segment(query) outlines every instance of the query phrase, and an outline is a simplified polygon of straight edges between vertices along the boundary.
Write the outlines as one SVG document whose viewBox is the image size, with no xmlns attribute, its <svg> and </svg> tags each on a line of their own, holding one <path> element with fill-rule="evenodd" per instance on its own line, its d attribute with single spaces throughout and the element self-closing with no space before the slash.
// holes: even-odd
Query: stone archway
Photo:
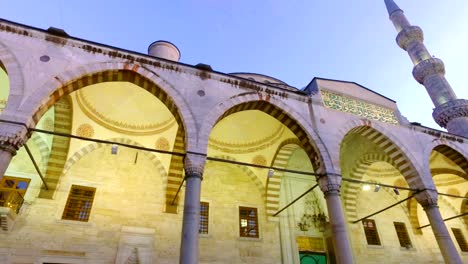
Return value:
<svg viewBox="0 0 468 264">
<path fill-rule="evenodd" d="M 9 97 L 5 109 L 13 111 L 17 109 L 23 95 L 24 85 L 24 80 L 23 75 L 20 64 L 18 62 L 15 55 L 10 52 L 7 47 L 0 42 L 0 66 L 5 70 L 8 75 L 10 85 L 9 90 Z"/>
<path fill-rule="evenodd" d="M 266 205 L 267 214 L 270 218 L 279 210 L 280 194 L 280 190 L 281 182 L 284 172 L 282 171 L 275 171 L 273 175 L 268 178 L 266 185 Z M 296 139 L 289 139 L 282 142 L 278 148 L 274 157 L 271 165 L 272 167 L 285 169 L 287 166 L 290 158 L 293 153 L 296 149 L 300 148 L 300 141 Z"/>
<path fill-rule="evenodd" d="M 306 120 L 293 109 L 274 97 L 266 96 L 260 93 L 248 93 L 235 96 L 226 101 L 221 103 L 207 115 L 200 130 L 200 140 L 199 149 L 207 149 L 208 138 L 213 127 L 222 119 L 230 115 L 241 111 L 252 110 L 258 110 L 271 116 L 290 129 L 290 130 L 298 139 L 302 147 L 308 155 L 314 168 L 317 173 L 324 173 L 325 171 L 333 169 L 332 163 L 325 146 L 321 140 Z"/>
<path fill-rule="evenodd" d="M 179 125 L 176 136 L 174 147 L 172 151 L 180 153 L 185 153 L 186 149 L 194 146 L 197 139 L 196 127 L 194 118 L 187 103 L 176 89 L 171 85 L 152 72 L 139 65 L 130 63 L 101 63 L 97 64 L 83 66 L 77 69 L 67 72 L 55 77 L 37 90 L 29 97 L 25 100 L 21 107 L 22 112 L 30 113 L 32 117 L 31 121 L 32 125 L 37 124 L 42 115 L 63 96 L 80 89 L 89 85 L 106 82 L 130 82 L 148 91 L 161 101 L 173 115 Z M 178 201 L 176 195 L 178 187 L 182 181 L 183 169 L 183 156 L 173 155 L 171 159 L 171 163 L 167 180 L 166 201 L 167 207 L 176 196 L 176 205 Z M 170 212 L 175 212 L 174 208 L 171 208 Z"/>
</svg>

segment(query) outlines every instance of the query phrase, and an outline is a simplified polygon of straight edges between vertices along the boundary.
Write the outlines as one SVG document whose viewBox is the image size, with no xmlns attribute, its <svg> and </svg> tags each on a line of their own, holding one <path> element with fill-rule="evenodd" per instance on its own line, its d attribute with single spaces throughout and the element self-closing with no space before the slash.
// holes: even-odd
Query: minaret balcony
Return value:
<svg viewBox="0 0 468 264">
<path fill-rule="evenodd" d="M 426 77 L 431 75 L 438 74 L 445 75 L 445 67 L 441 59 L 435 58 L 431 58 L 422 61 L 413 67 L 413 75 L 416 80 L 421 84 L 423 84 Z"/>
<path fill-rule="evenodd" d="M 398 34 L 396 39 L 397 43 L 402 49 L 407 50 L 409 45 L 413 42 L 415 42 L 422 43 L 424 39 L 423 32 L 421 28 L 417 26 L 409 26 L 404 28 L 398 33 Z"/>
</svg>

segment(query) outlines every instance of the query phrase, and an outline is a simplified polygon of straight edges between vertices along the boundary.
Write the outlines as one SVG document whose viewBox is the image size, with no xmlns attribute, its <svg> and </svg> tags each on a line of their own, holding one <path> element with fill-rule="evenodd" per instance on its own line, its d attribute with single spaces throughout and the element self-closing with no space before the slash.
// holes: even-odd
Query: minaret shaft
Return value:
<svg viewBox="0 0 468 264">
<path fill-rule="evenodd" d="M 435 107 L 433 114 L 434 120 L 442 127 L 447 128 L 448 132 L 468 138 L 468 100 L 462 99 L 458 99 L 452 88 L 445 77 L 445 68 L 442 60 L 436 58 L 431 55 L 423 43 L 424 38 L 422 29 L 416 26 L 411 25 L 405 16 L 403 11 L 391 0 L 385 0 L 390 19 L 393 23 L 398 33 L 396 40 L 398 44 L 403 50 L 407 51 L 414 65 L 413 71 L 413 75 L 416 80 L 425 87 Z"/>
</svg>

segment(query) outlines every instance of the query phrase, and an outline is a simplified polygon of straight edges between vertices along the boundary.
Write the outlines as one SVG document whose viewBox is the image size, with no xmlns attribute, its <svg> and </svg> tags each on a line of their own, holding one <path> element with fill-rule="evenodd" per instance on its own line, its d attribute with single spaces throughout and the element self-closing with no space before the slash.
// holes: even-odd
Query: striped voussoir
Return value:
<svg viewBox="0 0 468 264">
<path fill-rule="evenodd" d="M 281 181 L 284 174 L 284 171 L 275 170 L 273 175 L 267 179 L 266 188 L 266 206 L 267 216 L 272 217 L 279 209 L 280 193 Z M 280 144 L 272 162 L 272 167 L 285 169 L 288 165 L 291 156 L 295 150 L 301 147 L 300 142 L 296 139 L 290 139 L 285 141 Z"/>
<path fill-rule="evenodd" d="M 177 207 L 180 195 L 176 197 L 177 191 L 183 180 L 183 175 L 184 167 L 183 156 L 172 155 L 167 179 L 166 190 L 166 209 L 176 205 Z M 185 153 L 185 142 L 184 144 L 185 134 L 181 125 L 179 125 L 177 132 L 173 149 L 174 152 Z M 174 201 L 174 196 L 176 198 Z M 173 199 L 174 203 L 172 204 Z"/>
<path fill-rule="evenodd" d="M 52 199 L 57 187 L 65 165 L 69 149 L 70 139 L 69 137 L 65 137 L 53 135 L 52 145 L 45 175 L 44 176 L 46 183 L 50 190 L 41 189 L 38 197 L 43 198 Z M 72 105 L 69 96 L 64 96 L 54 104 L 54 132 L 57 132 L 67 134 L 71 134 L 72 124 Z"/>
<path fill-rule="evenodd" d="M 65 175 L 73 166 L 75 164 L 83 157 L 92 152 L 107 145 L 103 143 L 92 143 L 85 146 L 74 153 L 67 161 L 64 167 L 62 175 Z M 165 169 L 155 154 L 147 151 L 142 151 L 138 153 L 143 153 L 156 167 L 164 182 L 167 177 L 167 174 Z M 144 147 L 144 146 L 130 139 L 124 138 L 113 138 L 108 140 L 110 141 L 125 144 L 137 146 Z"/>
<path fill-rule="evenodd" d="M 422 188 L 423 184 L 422 179 L 413 165 L 410 160 L 401 148 L 400 148 L 385 135 L 380 132 L 369 126 L 361 126 L 353 129 L 348 133 L 358 134 L 364 137 L 376 145 L 392 162 L 388 162 L 393 165 L 402 175 L 405 179 L 408 184 L 411 188 Z"/>
<path fill-rule="evenodd" d="M 105 82 L 130 82 L 146 90 L 157 97 L 168 109 L 173 115 L 179 125 L 183 124 L 179 111 L 173 101 L 166 92 L 149 79 L 131 70 L 119 69 L 121 70 L 110 70 L 99 72 L 93 74 L 82 76 L 75 80 L 68 83 L 56 90 L 51 94 L 46 102 L 44 102 L 34 114 L 33 119 L 36 124 L 42 115 L 63 96 L 87 86 Z"/>
<path fill-rule="evenodd" d="M 4 69 L 8 76 L 9 82 L 9 86 L 10 90 L 9 91 L 10 97 L 15 96 L 22 96 L 23 94 L 24 80 L 20 64 L 18 62 L 15 55 L 12 53 L 0 42 L 0 67 Z M 10 104 L 19 104 L 21 101 L 8 100 L 7 107 L 11 109 L 15 109 L 19 106 Z"/>
<path fill-rule="evenodd" d="M 297 137 L 300 142 L 302 147 L 311 159 L 313 168 L 317 171 L 321 168 L 321 161 L 319 157 L 318 153 L 316 149 L 312 144 L 309 139 L 306 132 L 300 124 L 296 121 L 286 112 L 272 104 L 266 101 L 250 101 L 248 102 L 242 103 L 234 106 L 228 110 L 221 116 L 218 118 L 217 122 L 230 115 L 238 112 L 250 110 L 258 110 L 263 112 L 273 117 L 285 126 Z"/>
<path fill-rule="evenodd" d="M 249 167 L 242 165 L 235 164 L 229 164 L 238 168 L 244 172 L 252 181 L 256 186 L 262 196 L 263 197 L 265 193 L 265 189 L 261 180 L 260 181 L 261 174 L 260 176 L 253 172 Z M 214 158 L 220 159 L 233 161 L 237 161 L 236 159 L 230 156 L 224 155 L 216 155 L 218 156 L 214 156 Z M 215 163 L 219 161 L 216 161 L 208 160 L 207 163 Z"/>
<path fill-rule="evenodd" d="M 468 191 L 465 195 L 465 199 L 462 202 L 460 212 L 461 214 L 466 213 L 468 213 Z M 468 215 L 465 215 L 463 218 L 464 222 L 468 229 Z"/>
<path fill-rule="evenodd" d="M 42 168 L 40 168 L 42 173 L 44 174 L 46 173 L 48 158 L 49 160 L 49 154 L 50 150 L 47 144 L 44 140 L 37 132 L 33 132 L 30 139 L 37 147 L 38 148 L 40 153 L 41 153 L 41 162 Z"/>
<path fill-rule="evenodd" d="M 450 147 L 446 145 L 440 145 L 436 147 L 433 150 L 443 155 L 452 161 L 460 167 L 465 173 L 466 174 L 468 174 L 468 159 L 461 154 L 457 151 Z"/>
<path fill-rule="evenodd" d="M 183 124 L 181 115 L 174 102 L 166 92 L 149 79 L 131 70 L 121 69 L 114 70 L 109 70 L 95 73 L 79 77 L 78 79 L 74 80 L 56 90 L 49 96 L 49 100 L 42 104 L 33 116 L 33 120 L 37 123 L 38 119 L 53 105 L 63 96 L 77 90 L 90 85 L 106 82 L 130 82 L 146 90 L 157 97 L 168 109 L 173 115 L 179 125 L 174 150 L 181 153 L 185 151 L 185 129 Z M 177 189 L 174 190 L 174 185 L 178 185 L 182 180 L 183 160 L 181 156 L 173 156 L 170 164 L 166 195 L 166 203 L 171 202 L 176 193 Z"/>
<path fill-rule="evenodd" d="M 410 221 L 413 231 L 414 234 L 422 234 L 422 229 L 417 229 L 421 226 L 419 220 L 418 216 L 418 212 L 417 207 L 418 209 L 418 204 L 417 200 L 413 198 L 414 199 L 409 199 L 407 202 L 407 206 L 409 213 L 410 217 Z"/>
<path fill-rule="evenodd" d="M 373 163 L 378 162 L 385 162 L 395 166 L 392 159 L 385 154 L 375 153 L 368 153 L 356 162 L 354 167 L 350 170 L 350 178 L 358 180 L 362 180 L 368 169 Z M 357 206 L 358 196 L 361 190 L 361 184 L 353 182 L 346 182 L 343 186 L 343 199 L 345 203 L 345 209 L 348 220 L 351 221 L 358 219 L 358 213 Z"/>
</svg>

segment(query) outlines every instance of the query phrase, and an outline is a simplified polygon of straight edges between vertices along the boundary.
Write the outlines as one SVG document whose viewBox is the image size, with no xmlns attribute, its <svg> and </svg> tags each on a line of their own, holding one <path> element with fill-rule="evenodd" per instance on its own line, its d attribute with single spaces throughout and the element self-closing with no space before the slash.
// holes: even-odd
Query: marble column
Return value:
<svg viewBox="0 0 468 264">
<path fill-rule="evenodd" d="M 426 190 L 422 192 L 417 194 L 416 197 L 417 201 L 421 204 L 427 216 L 429 221 L 435 237 L 444 259 L 445 263 L 452 264 L 461 264 L 463 263 L 453 241 L 450 236 L 449 232 L 441 215 L 437 203 L 437 192 L 430 190 Z"/>
<path fill-rule="evenodd" d="M 204 166 L 205 165 L 206 157 L 192 154 L 187 154 L 184 161 L 185 177 L 186 184 L 183 217 L 182 235 L 181 239 L 180 256 L 179 260 L 180 264 L 194 264 L 198 263 L 199 249 L 199 240 L 198 242 L 199 234 L 200 210 L 200 202 L 201 184 Z"/>
<path fill-rule="evenodd" d="M 320 177 L 318 180 L 319 185 L 323 193 L 327 204 L 328 214 L 330 222 L 333 241 L 337 263 L 343 264 L 354 263 L 349 237 L 347 233 L 346 223 L 341 201 L 340 197 L 341 177 L 329 175 Z"/>
<path fill-rule="evenodd" d="M 18 149 L 24 144 L 27 139 L 27 130 L 25 127 L 18 125 L 5 123 L 1 123 L 0 126 L 0 179 L 3 177 L 12 159 L 16 154 Z"/>
</svg>

